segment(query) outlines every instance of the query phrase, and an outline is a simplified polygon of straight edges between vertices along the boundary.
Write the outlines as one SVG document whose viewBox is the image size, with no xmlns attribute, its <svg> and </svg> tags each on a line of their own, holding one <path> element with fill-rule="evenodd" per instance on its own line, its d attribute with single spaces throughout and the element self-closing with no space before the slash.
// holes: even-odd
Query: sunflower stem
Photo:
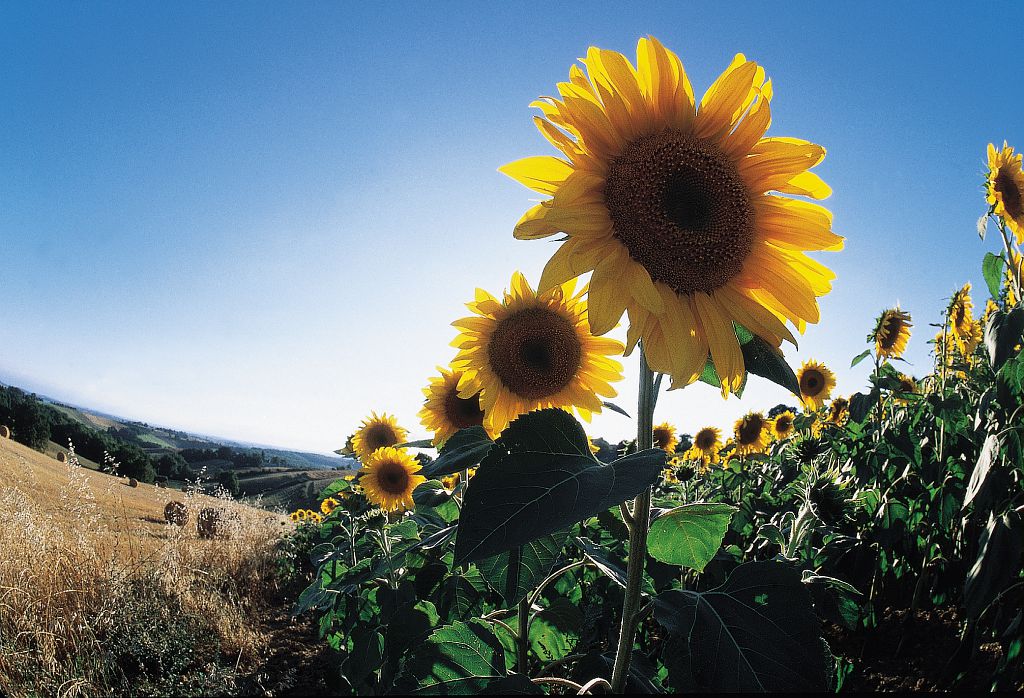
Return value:
<svg viewBox="0 0 1024 698">
<path fill-rule="evenodd" d="M 637 614 L 646 558 L 647 538 L 650 521 L 651 491 L 649 486 L 645 491 L 635 498 L 632 509 L 633 524 L 629 531 L 629 555 L 620 634 L 612 674 L 611 688 L 613 693 L 624 693 L 635 637 Z M 657 396 L 654 375 L 646 359 L 642 343 L 640 349 L 640 375 L 639 379 L 637 451 L 653 448 L 653 413 Z"/>
<path fill-rule="evenodd" d="M 1021 280 L 1020 270 L 1013 262 L 1013 258 L 1012 247 L 1006 231 L 1006 226 L 1002 218 L 997 218 L 997 226 L 1000 232 L 1006 253 L 1006 265 L 1010 268 L 1012 277 L 1016 286 L 1018 304 L 1024 295 L 1024 281 Z"/>
<path fill-rule="evenodd" d="M 524 597 L 519 603 L 518 608 L 517 659 L 517 671 L 522 674 L 528 674 L 529 621 L 530 603 L 529 599 Z"/>
</svg>

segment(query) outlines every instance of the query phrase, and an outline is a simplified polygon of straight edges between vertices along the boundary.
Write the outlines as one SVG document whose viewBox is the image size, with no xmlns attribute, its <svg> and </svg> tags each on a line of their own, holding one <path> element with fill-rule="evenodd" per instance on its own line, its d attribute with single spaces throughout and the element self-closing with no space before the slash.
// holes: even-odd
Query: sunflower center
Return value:
<svg viewBox="0 0 1024 698">
<path fill-rule="evenodd" d="M 484 413 L 480 407 L 478 394 L 468 398 L 460 398 L 454 385 L 445 396 L 444 407 L 445 414 L 449 422 L 457 429 L 461 429 L 482 424 Z"/>
<path fill-rule="evenodd" d="M 740 272 L 753 243 L 753 210 L 747 188 L 733 163 L 715 144 L 669 128 L 658 134 L 643 136 L 631 142 L 609 165 L 604 193 L 615 236 L 624 244 L 633 260 L 642 265 L 655 281 L 661 281 L 678 293 L 710 292 L 724 285 Z"/>
<path fill-rule="evenodd" d="M 547 308 L 526 308 L 510 315 L 499 322 L 493 332 L 487 348 L 490 367 L 508 390 L 523 398 L 538 399 L 556 395 L 572 381 L 581 365 L 583 350 L 581 341 L 572 322 L 565 317 Z"/>
<path fill-rule="evenodd" d="M 898 316 L 893 316 L 888 318 L 883 322 L 882 335 L 879 341 L 880 346 L 884 349 L 891 349 L 896 343 L 903 325 L 901 320 Z"/>
<path fill-rule="evenodd" d="M 777 418 L 775 423 L 777 432 L 783 434 L 788 433 L 793 423 L 791 418 L 787 416 L 781 416 Z"/>
<path fill-rule="evenodd" d="M 748 445 L 757 442 L 760 437 L 763 426 L 763 419 L 758 415 L 749 415 L 744 417 L 740 425 L 737 436 L 739 442 L 744 445 Z"/>
<path fill-rule="evenodd" d="M 695 444 L 700 450 L 707 451 L 712 447 L 715 441 L 715 433 L 709 430 L 702 430 L 695 436 Z"/>
<path fill-rule="evenodd" d="M 376 475 L 377 483 L 381 490 L 392 495 L 400 495 L 405 493 L 409 483 L 409 474 L 406 469 L 401 463 L 393 462 L 385 462 L 380 465 Z"/>
<path fill-rule="evenodd" d="M 812 396 L 816 396 L 825 384 L 824 376 L 819 371 L 812 369 L 807 369 L 802 374 L 800 380 L 800 390 L 805 395 Z"/>
<path fill-rule="evenodd" d="M 386 424 L 374 424 L 368 428 L 365 438 L 366 443 L 370 446 L 370 451 L 387 446 L 392 446 L 398 443 L 398 436 L 390 426 Z"/>
<path fill-rule="evenodd" d="M 1017 218 L 1024 214 L 1024 194 L 1018 188 L 1010 173 L 1000 169 L 994 183 L 994 187 L 1001 195 L 1004 208 L 1011 218 Z"/>
<path fill-rule="evenodd" d="M 653 437 L 654 447 L 664 449 L 667 447 L 671 440 L 672 435 L 670 431 L 666 429 L 659 429 L 655 428 L 653 432 Z"/>
</svg>

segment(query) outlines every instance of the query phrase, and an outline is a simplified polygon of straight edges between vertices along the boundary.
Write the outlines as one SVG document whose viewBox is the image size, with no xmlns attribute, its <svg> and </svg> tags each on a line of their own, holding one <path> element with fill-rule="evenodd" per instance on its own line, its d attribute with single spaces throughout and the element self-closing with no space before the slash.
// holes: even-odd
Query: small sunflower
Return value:
<svg viewBox="0 0 1024 698">
<path fill-rule="evenodd" d="M 988 145 L 988 157 L 989 173 L 986 184 L 987 194 L 986 200 L 993 208 L 994 213 L 1003 219 L 1008 229 L 1014 234 L 1018 245 L 1024 245 L 1024 171 L 1022 171 L 1022 153 L 1014 154 L 1014 149 L 1004 141 L 1003 148 L 997 151 L 993 143 Z"/>
<path fill-rule="evenodd" d="M 316 524 L 320 524 L 323 522 L 323 518 L 320 513 L 310 510 L 307 513 L 307 521 Z"/>
<path fill-rule="evenodd" d="M 663 469 L 662 474 L 662 479 L 665 484 L 678 484 L 679 480 L 676 475 L 673 467 Z"/>
<path fill-rule="evenodd" d="M 968 281 L 962 288 L 954 293 L 948 308 L 948 314 L 950 327 L 954 340 L 961 352 L 966 355 L 970 353 L 967 348 L 974 334 L 973 302 L 970 295 L 971 285 Z"/>
<path fill-rule="evenodd" d="M 779 441 L 783 441 L 793 435 L 795 431 L 795 416 L 791 411 L 787 410 L 775 416 L 771 423 L 771 431 L 774 438 Z"/>
<path fill-rule="evenodd" d="M 920 394 L 920 387 L 918 381 L 912 377 L 902 373 L 898 375 L 899 386 L 894 392 L 894 398 L 898 404 L 909 404 L 912 400 L 911 396 Z"/>
<path fill-rule="evenodd" d="M 666 421 L 661 424 L 657 425 L 653 428 L 653 444 L 655 448 L 659 448 L 670 454 L 674 453 L 675 447 L 679 442 L 676 427 Z"/>
<path fill-rule="evenodd" d="M 602 409 L 602 397 L 614 397 L 616 393 L 609 383 L 622 379 L 622 364 L 609 357 L 621 354 L 624 347 L 619 341 L 592 335 L 587 324 L 588 305 L 584 298 L 585 288 L 574 296 L 575 282 L 571 280 L 536 294 L 521 273 L 516 272 L 502 301 L 478 288 L 476 300 L 466 305 L 475 315 L 451 323 L 462 331 L 452 344 L 460 350 L 451 367 L 462 372 L 458 386 L 460 398 L 469 398 L 479 393 L 486 428 L 492 433 L 499 433 L 518 415 L 540 408 L 575 408 L 584 420 Z"/>
<path fill-rule="evenodd" d="M 705 466 L 718 463 L 720 458 L 719 454 L 722 448 L 721 431 L 717 428 L 708 426 L 701 429 L 696 433 L 693 439 L 693 444 L 687 452 L 685 457 L 692 460 L 698 460 Z"/>
<path fill-rule="evenodd" d="M 459 483 L 461 479 L 460 473 L 452 473 L 452 474 L 441 477 L 442 486 L 447 490 L 452 491 Z"/>
<path fill-rule="evenodd" d="M 842 397 L 837 397 L 830 402 L 829 413 L 826 421 L 835 425 L 841 425 L 845 424 L 849 416 L 849 399 Z"/>
<path fill-rule="evenodd" d="M 735 449 L 734 453 L 741 456 L 762 453 L 766 450 L 771 438 L 770 426 L 768 421 L 761 412 L 750 412 L 736 422 L 734 428 Z"/>
<path fill-rule="evenodd" d="M 412 493 L 418 485 L 426 481 L 424 476 L 417 474 L 422 467 L 416 459 L 403 450 L 390 447 L 383 447 L 375 451 L 365 460 L 360 472 L 360 482 L 365 492 L 366 498 L 373 504 L 386 511 L 407 510 L 413 508 Z"/>
<path fill-rule="evenodd" d="M 378 416 L 375 412 L 371 412 L 371 416 L 363 421 L 361 426 L 352 437 L 353 448 L 358 458 L 362 461 L 380 448 L 393 446 L 406 441 L 408 432 L 397 424 L 396 418 L 385 413 Z"/>
<path fill-rule="evenodd" d="M 340 501 L 332 497 L 328 497 L 322 501 L 320 506 L 321 512 L 325 515 L 330 515 L 334 509 L 341 505 Z"/>
<path fill-rule="evenodd" d="M 820 409 L 836 385 L 836 379 L 834 373 L 823 364 L 814 360 L 803 361 L 797 376 L 801 394 L 801 398 L 806 407 L 811 410 Z"/>
<path fill-rule="evenodd" d="M 766 138 L 773 90 L 763 68 L 739 53 L 697 103 L 681 60 L 650 36 L 638 42 L 636 68 L 622 53 L 590 47 L 581 67 L 571 66 L 568 81 L 557 84 L 560 98 L 546 97 L 532 104 L 543 112 L 535 121 L 543 136 L 562 152 L 562 157 L 531 157 L 503 166 L 500 171 L 549 198 L 530 208 L 514 228 L 518 239 L 538 239 L 562 233 L 568 235 L 546 265 L 539 287 L 546 290 L 590 271 L 589 322 L 594 334 L 605 335 L 628 312 L 627 344 L 631 352 L 641 338 L 650 367 L 671 376 L 674 387 L 696 381 L 710 355 L 721 378 L 723 396 L 739 388 L 745 375 L 744 359 L 733 328 L 736 322 L 777 348 L 784 339 L 795 344 L 787 319 L 800 331 L 820 319 L 817 298 L 829 292 L 834 274 L 804 251 L 842 249 L 844 239 L 832 232 L 832 214 L 825 208 L 786 195 L 825 199 L 832 190 L 811 170 L 825 158 L 822 146 L 794 138 Z"/>
<path fill-rule="evenodd" d="M 874 332 L 869 338 L 874 340 L 877 355 L 882 358 L 899 358 L 905 350 L 910 337 L 911 317 L 909 313 L 902 311 L 898 308 L 886 309 L 878 318 Z"/>
<path fill-rule="evenodd" d="M 484 413 L 481 407 L 479 393 L 466 398 L 460 397 L 458 389 L 459 381 L 463 375 L 461 371 L 451 371 L 439 366 L 440 377 L 432 378 L 428 387 L 424 388 L 423 392 L 427 399 L 419 414 L 422 425 L 434 433 L 433 442 L 435 446 L 439 447 L 456 432 L 462 429 L 483 424 Z"/>
<path fill-rule="evenodd" d="M 991 299 L 987 299 L 985 308 L 981 320 L 981 325 L 984 327 L 993 313 L 998 311 L 999 307 L 997 303 Z"/>
<path fill-rule="evenodd" d="M 300 521 L 300 512 L 296 511 L 295 511 L 289 514 L 289 516 L 291 521 L 296 523 Z"/>
</svg>

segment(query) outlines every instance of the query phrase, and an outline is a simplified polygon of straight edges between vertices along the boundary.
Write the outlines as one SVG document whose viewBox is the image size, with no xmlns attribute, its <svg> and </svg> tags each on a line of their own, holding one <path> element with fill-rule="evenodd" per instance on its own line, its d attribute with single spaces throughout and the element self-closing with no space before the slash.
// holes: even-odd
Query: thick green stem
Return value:
<svg viewBox="0 0 1024 698">
<path fill-rule="evenodd" d="M 613 668 L 611 686 L 614 693 L 624 693 L 635 636 L 635 626 L 646 559 L 647 538 L 650 520 L 651 487 L 634 499 L 631 515 L 633 520 L 629 528 L 629 555 L 620 634 Z M 653 413 L 657 395 L 653 373 L 648 364 L 641 344 L 640 351 L 640 373 L 637 424 L 637 451 L 653 448 Z"/>
<path fill-rule="evenodd" d="M 518 658 L 517 665 L 517 671 L 522 674 L 528 674 L 529 621 L 530 604 L 529 599 L 525 598 L 519 602 L 518 609 L 518 622 L 517 645 Z"/>
</svg>

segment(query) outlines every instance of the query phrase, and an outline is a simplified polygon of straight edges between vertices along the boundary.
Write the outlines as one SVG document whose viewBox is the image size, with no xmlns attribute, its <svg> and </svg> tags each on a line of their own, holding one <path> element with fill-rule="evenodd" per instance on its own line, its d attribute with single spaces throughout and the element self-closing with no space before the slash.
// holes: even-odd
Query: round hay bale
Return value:
<svg viewBox="0 0 1024 698">
<path fill-rule="evenodd" d="M 139 484 L 138 480 L 134 478 L 129 478 L 129 482 L 128 483 L 130 487 L 137 488 Z"/>
<path fill-rule="evenodd" d="M 183 526 L 187 523 L 189 516 L 188 510 L 185 504 L 179 501 L 171 501 L 166 504 L 164 510 L 164 517 L 167 522 L 173 525 L 179 526 Z"/>
<path fill-rule="evenodd" d="M 222 527 L 222 516 L 219 510 L 211 508 L 204 508 L 199 513 L 197 519 L 197 530 L 200 538 L 213 538 L 219 533 Z"/>
<path fill-rule="evenodd" d="M 5 425 L 0 425 L 0 438 L 10 438 L 11 434 L 10 428 Z"/>
<path fill-rule="evenodd" d="M 61 463 L 66 463 L 68 459 L 67 453 L 66 453 L 62 451 L 57 454 L 57 460 Z"/>
</svg>

